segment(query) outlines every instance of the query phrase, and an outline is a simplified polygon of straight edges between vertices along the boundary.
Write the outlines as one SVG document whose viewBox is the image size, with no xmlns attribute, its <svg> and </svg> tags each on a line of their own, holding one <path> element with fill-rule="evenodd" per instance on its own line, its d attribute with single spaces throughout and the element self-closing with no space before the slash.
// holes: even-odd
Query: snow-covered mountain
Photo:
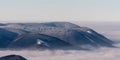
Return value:
<svg viewBox="0 0 120 60">
<path fill-rule="evenodd" d="M 0 25 L 0 47 L 3 48 L 47 48 L 51 49 L 58 48 L 65 48 L 67 47 L 72 48 L 83 49 L 81 48 L 89 49 L 93 47 L 96 48 L 94 47 L 99 47 L 103 46 L 112 47 L 112 44 L 113 42 L 107 38 L 91 29 L 86 27 L 81 27 L 75 24 L 67 22 L 49 22 L 47 23 L 12 23 L 4 24 Z"/>
</svg>

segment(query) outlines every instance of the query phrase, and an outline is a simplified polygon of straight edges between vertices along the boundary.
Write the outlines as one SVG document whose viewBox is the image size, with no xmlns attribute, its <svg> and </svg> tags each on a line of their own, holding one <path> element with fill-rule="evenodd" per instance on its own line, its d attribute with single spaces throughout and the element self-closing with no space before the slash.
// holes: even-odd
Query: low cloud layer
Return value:
<svg viewBox="0 0 120 60">
<path fill-rule="evenodd" d="M 81 50 L 79 51 L 75 50 L 63 51 L 64 50 L 49 51 L 50 50 L 43 51 L 33 50 L 35 51 L 29 50 L 31 51 L 26 50 L 18 51 L 10 51 L 8 50 L 4 51 L 0 51 L 0 56 L 9 55 L 10 54 L 14 54 L 21 55 L 25 57 L 29 60 L 59 60 L 57 59 L 62 60 L 119 60 L 120 58 L 120 48 L 109 48 L 103 47 L 103 48 L 92 50 L 94 51 L 85 51 Z M 120 44 L 117 44 L 117 46 L 120 46 Z"/>
</svg>

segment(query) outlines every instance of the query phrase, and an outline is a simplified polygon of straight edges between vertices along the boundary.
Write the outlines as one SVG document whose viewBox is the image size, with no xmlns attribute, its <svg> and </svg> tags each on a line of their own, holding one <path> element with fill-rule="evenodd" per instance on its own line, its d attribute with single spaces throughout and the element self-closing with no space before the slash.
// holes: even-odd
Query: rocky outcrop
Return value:
<svg viewBox="0 0 120 60">
<path fill-rule="evenodd" d="M 0 57 L 0 60 L 27 60 L 27 59 L 21 56 L 17 55 L 8 55 L 6 56 Z"/>
</svg>

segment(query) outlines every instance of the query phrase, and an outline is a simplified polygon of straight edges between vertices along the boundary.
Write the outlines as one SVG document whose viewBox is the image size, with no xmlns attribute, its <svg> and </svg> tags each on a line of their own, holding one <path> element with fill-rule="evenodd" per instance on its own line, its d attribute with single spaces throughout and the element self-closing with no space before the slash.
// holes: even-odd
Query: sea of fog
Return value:
<svg viewBox="0 0 120 60">
<path fill-rule="evenodd" d="M 119 38 L 120 34 L 120 24 L 118 23 L 111 23 L 113 22 L 105 23 L 83 23 L 77 22 L 77 24 L 79 24 L 81 26 L 85 26 L 89 27 L 102 34 L 113 41 L 117 43 L 115 44 L 113 44 L 119 48 L 112 48 L 104 47 L 97 49 L 88 51 L 80 50 L 66 50 L 68 51 L 60 50 L 51 51 L 49 50 L 42 51 L 36 50 L 24 50 L 18 51 L 4 50 L 0 50 L 0 56 L 3 56 L 11 54 L 15 54 L 23 56 L 29 60 L 120 60 L 120 36 Z"/>
</svg>

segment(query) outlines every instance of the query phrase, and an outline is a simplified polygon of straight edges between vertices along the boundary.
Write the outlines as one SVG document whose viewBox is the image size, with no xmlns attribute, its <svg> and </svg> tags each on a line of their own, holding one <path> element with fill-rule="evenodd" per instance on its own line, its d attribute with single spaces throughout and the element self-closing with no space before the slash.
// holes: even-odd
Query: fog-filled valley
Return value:
<svg viewBox="0 0 120 60">
<path fill-rule="evenodd" d="M 112 44 L 118 48 L 110 47 L 101 47 L 97 49 L 87 50 L 41 50 L 43 51 L 39 50 L 0 50 L 0 56 L 6 56 L 4 55 L 14 54 L 23 56 L 29 60 L 108 60 L 106 59 L 111 60 L 119 60 L 120 58 L 120 36 L 119 38 L 120 34 L 120 24 L 117 22 L 118 23 L 114 22 L 115 23 L 111 22 L 102 22 L 104 23 L 100 22 L 81 22 L 83 23 L 79 22 L 72 22 L 80 26 L 83 26 L 91 28 L 96 31 L 103 35 L 114 42 L 116 43 L 114 44 Z"/>
</svg>

